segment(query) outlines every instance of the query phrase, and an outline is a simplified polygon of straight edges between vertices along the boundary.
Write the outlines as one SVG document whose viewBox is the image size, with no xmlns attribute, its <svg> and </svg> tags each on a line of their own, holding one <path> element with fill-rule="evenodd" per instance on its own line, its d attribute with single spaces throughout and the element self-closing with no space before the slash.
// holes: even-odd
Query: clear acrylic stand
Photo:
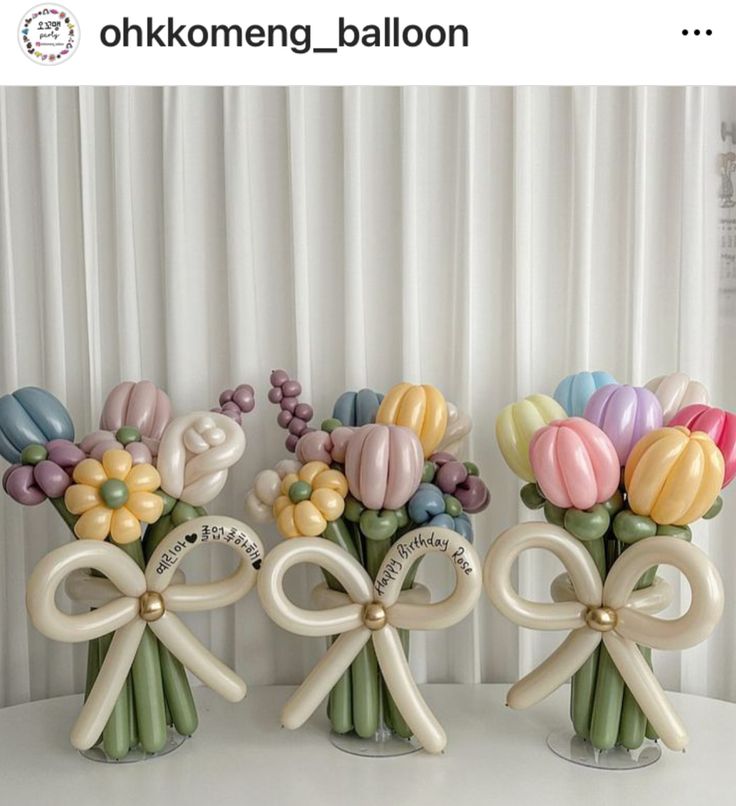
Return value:
<svg viewBox="0 0 736 806">
<path fill-rule="evenodd" d="M 114 764 L 129 764 L 158 758 L 169 754 L 181 746 L 188 737 L 178 733 L 173 728 L 169 727 L 167 733 L 167 739 L 163 748 L 155 753 L 148 753 L 139 745 L 131 749 L 124 758 L 118 759 L 108 756 L 101 743 L 87 750 L 79 751 L 83 757 L 96 762 Z"/>
<path fill-rule="evenodd" d="M 657 742 L 646 740 L 642 746 L 635 750 L 628 750 L 620 745 L 609 750 L 601 751 L 596 749 L 586 740 L 576 735 L 571 729 L 563 729 L 551 732 L 547 738 L 547 745 L 553 753 L 569 762 L 588 767 L 604 770 L 620 770 L 639 769 L 653 764 L 661 758 L 661 748 Z"/>
<path fill-rule="evenodd" d="M 415 738 L 403 738 L 397 734 L 386 725 L 384 717 L 384 698 L 382 690 L 379 696 L 379 728 L 373 736 L 365 738 L 359 736 L 353 731 L 343 734 L 331 730 L 330 741 L 335 747 L 344 752 L 361 757 L 376 758 L 396 757 L 414 753 L 423 748 Z"/>
<path fill-rule="evenodd" d="M 416 752 L 422 748 L 415 738 L 406 739 L 399 736 L 387 727 L 383 726 L 371 737 L 363 738 L 352 732 L 344 734 L 340 734 L 334 731 L 330 732 L 330 740 L 333 745 L 342 751 L 357 756 L 377 758 L 402 756 Z"/>
</svg>

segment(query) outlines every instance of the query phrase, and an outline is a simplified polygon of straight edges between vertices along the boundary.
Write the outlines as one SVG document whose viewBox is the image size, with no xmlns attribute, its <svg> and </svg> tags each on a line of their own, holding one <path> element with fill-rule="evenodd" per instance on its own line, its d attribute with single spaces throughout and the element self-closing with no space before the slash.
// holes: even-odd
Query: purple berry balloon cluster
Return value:
<svg viewBox="0 0 736 806">
<path fill-rule="evenodd" d="M 220 394 L 219 399 L 219 406 L 212 409 L 213 412 L 220 413 L 225 415 L 236 421 L 238 425 L 242 425 L 242 415 L 249 413 L 255 408 L 255 393 L 253 387 L 248 384 L 242 384 L 233 389 L 227 389 Z"/>
<path fill-rule="evenodd" d="M 298 399 L 302 392 L 300 381 L 290 379 L 286 371 L 279 369 L 273 371 L 270 376 L 271 388 L 268 393 L 268 398 L 270 402 L 279 406 L 280 411 L 277 417 L 277 422 L 280 427 L 288 431 L 288 435 L 285 441 L 285 446 L 289 452 L 294 453 L 300 437 L 315 430 L 308 425 L 314 415 L 313 407 L 306 403 L 300 403 Z"/>
</svg>

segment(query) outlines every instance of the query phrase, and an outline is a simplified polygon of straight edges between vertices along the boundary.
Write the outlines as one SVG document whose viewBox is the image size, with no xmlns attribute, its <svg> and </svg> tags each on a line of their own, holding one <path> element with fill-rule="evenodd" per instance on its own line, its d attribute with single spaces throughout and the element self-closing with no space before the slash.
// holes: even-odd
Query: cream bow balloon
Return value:
<svg viewBox="0 0 736 806">
<path fill-rule="evenodd" d="M 578 670 L 602 641 L 630 691 L 655 730 L 670 749 L 683 750 L 688 740 L 686 731 L 636 644 L 659 649 L 684 649 L 700 643 L 711 633 L 721 616 L 724 604 L 722 583 L 717 570 L 704 553 L 691 544 L 673 537 L 650 537 L 627 548 L 612 567 L 603 583 L 591 557 L 582 544 L 559 527 L 550 524 L 528 523 L 511 528 L 497 538 L 484 563 L 484 588 L 495 606 L 511 621 L 528 628 L 546 630 L 572 630 L 564 642 L 543 662 L 510 689 L 507 700 L 509 707 L 523 709 L 535 704 L 554 691 Z M 521 598 L 512 585 L 511 572 L 514 561 L 523 551 L 539 547 L 552 552 L 565 566 L 576 595 L 571 600 L 543 604 Z M 657 619 L 650 614 L 666 607 L 670 586 L 659 578 L 652 588 L 635 591 L 635 586 L 644 572 L 659 563 L 674 566 L 688 579 L 692 593 L 690 608 L 685 614 L 674 620 Z M 559 598 L 568 598 L 561 592 Z"/>
<path fill-rule="evenodd" d="M 400 712 L 422 746 L 431 753 L 442 752 L 447 742 L 445 733 L 419 692 L 408 665 L 397 629 L 420 630 L 443 629 L 460 621 L 473 609 L 481 590 L 480 563 L 474 548 L 456 532 L 443 528 L 424 527 L 408 533 L 395 542 L 387 554 L 373 582 L 363 567 L 346 552 L 323 538 L 301 538 L 280 544 L 267 555 L 259 575 L 258 592 L 265 610 L 278 625 L 293 633 L 312 636 L 339 636 L 283 708 L 282 723 L 291 730 L 300 727 L 329 693 L 366 643 L 371 639 L 384 680 Z M 283 577 L 289 569 L 301 563 L 311 563 L 321 566 L 341 583 L 349 598 L 349 603 L 318 610 L 306 610 L 295 606 L 283 591 Z M 430 552 L 443 553 L 452 562 L 456 575 L 456 589 L 445 599 L 432 605 L 398 601 L 404 579 L 416 560 Z"/>
<path fill-rule="evenodd" d="M 87 749 L 96 743 L 110 715 L 127 676 L 146 626 L 150 627 L 160 641 L 199 679 L 231 702 L 237 702 L 245 696 L 246 684 L 197 640 L 175 613 L 208 610 L 229 605 L 239 600 L 253 587 L 263 556 L 262 542 L 249 527 L 231 518 L 211 516 L 191 520 L 174 529 L 155 549 L 144 571 L 120 549 L 108 543 L 90 540 L 76 541 L 54 550 L 39 562 L 28 581 L 27 607 L 35 627 L 49 638 L 67 642 L 88 641 L 116 631 L 90 693 L 71 732 L 72 745 L 78 749 Z M 179 564 L 194 548 L 217 543 L 227 545 L 241 555 L 240 565 L 232 575 L 219 581 L 201 584 L 178 584 L 174 577 Z M 79 590 L 80 580 L 73 574 L 80 569 L 95 569 L 108 579 L 89 577 L 88 593 L 97 601 L 98 609 L 75 615 L 68 615 L 58 610 L 55 601 L 56 590 L 64 579 L 71 577 L 71 584 Z"/>
<path fill-rule="evenodd" d="M 229 417 L 215 412 L 195 412 L 175 418 L 167 427 L 160 442 L 157 461 L 157 468 L 161 478 L 161 487 L 168 495 L 194 506 L 202 506 L 217 497 L 227 481 L 228 469 L 241 458 L 246 446 L 245 436 L 239 424 Z"/>
</svg>

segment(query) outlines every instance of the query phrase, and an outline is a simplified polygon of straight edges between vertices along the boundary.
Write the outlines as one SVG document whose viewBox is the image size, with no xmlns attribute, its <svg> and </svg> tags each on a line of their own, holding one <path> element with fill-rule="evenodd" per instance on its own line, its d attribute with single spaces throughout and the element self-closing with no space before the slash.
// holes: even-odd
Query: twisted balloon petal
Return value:
<svg viewBox="0 0 736 806">
<path fill-rule="evenodd" d="M 289 474 L 297 474 L 303 465 L 299 460 L 283 459 L 272 469 L 267 469 L 258 473 L 254 481 L 253 487 L 246 492 L 245 508 L 248 515 L 258 523 L 267 523 L 274 520 L 273 511 L 273 504 L 281 493 L 281 484 L 284 477 Z"/>
<path fill-rule="evenodd" d="M 244 451 L 246 443 L 243 431 L 233 419 L 225 415 L 212 412 L 195 412 L 175 418 L 165 430 L 159 449 L 157 468 L 161 477 L 161 487 L 169 495 L 193 506 L 202 506 L 217 496 L 226 483 L 228 469 L 240 459 Z"/>
<path fill-rule="evenodd" d="M 458 455 L 465 439 L 470 433 L 472 429 L 472 421 L 469 415 L 461 410 L 454 404 L 447 400 L 447 410 L 448 414 L 447 425 L 444 435 L 439 444 L 435 450 L 436 453 L 446 452 L 451 454 Z"/>
</svg>

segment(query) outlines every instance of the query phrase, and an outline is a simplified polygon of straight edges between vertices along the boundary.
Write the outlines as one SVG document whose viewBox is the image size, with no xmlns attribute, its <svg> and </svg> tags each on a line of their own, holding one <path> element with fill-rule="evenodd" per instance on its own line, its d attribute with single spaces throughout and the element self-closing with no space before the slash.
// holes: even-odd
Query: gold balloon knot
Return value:
<svg viewBox="0 0 736 806">
<path fill-rule="evenodd" d="M 373 602 L 365 606 L 363 617 L 365 626 L 370 630 L 374 631 L 382 629 L 386 625 L 387 621 L 386 612 L 382 604 Z"/>
<path fill-rule="evenodd" d="M 140 598 L 140 603 L 139 614 L 142 619 L 147 622 L 152 622 L 158 620 L 164 615 L 165 611 L 164 599 L 160 593 L 152 591 L 146 591 Z"/>
<path fill-rule="evenodd" d="M 585 620 L 588 627 L 599 632 L 605 632 L 613 630 L 616 626 L 618 620 L 616 611 L 606 606 L 589 608 L 586 614 Z"/>
</svg>

